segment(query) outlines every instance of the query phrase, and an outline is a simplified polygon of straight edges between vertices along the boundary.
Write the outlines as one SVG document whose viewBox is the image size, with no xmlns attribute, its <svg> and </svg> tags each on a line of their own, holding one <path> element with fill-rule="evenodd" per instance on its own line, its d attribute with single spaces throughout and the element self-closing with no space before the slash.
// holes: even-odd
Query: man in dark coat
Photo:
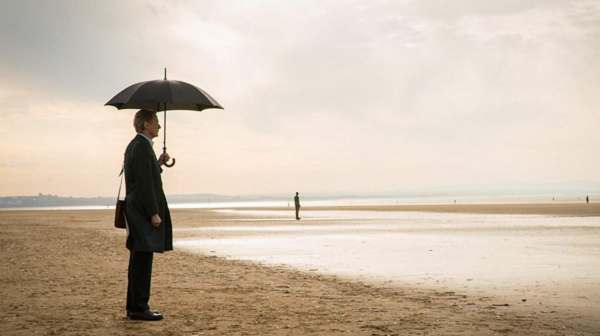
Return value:
<svg viewBox="0 0 600 336">
<path fill-rule="evenodd" d="M 134 117 L 134 124 L 137 134 L 129 144 L 125 152 L 124 170 L 126 183 L 126 203 L 127 235 L 126 246 L 130 251 L 128 278 L 127 303 L 126 307 L 128 318 L 138 320 L 160 320 L 164 317 L 156 311 L 151 311 L 148 304 L 150 293 L 153 253 L 172 250 L 172 225 L 168 206 L 162 186 L 161 174 L 162 170 L 161 166 L 170 159 L 168 154 L 164 153 L 157 160 L 153 147 L 152 139 L 158 136 L 160 126 L 155 112 L 146 110 L 139 110 Z"/>
</svg>

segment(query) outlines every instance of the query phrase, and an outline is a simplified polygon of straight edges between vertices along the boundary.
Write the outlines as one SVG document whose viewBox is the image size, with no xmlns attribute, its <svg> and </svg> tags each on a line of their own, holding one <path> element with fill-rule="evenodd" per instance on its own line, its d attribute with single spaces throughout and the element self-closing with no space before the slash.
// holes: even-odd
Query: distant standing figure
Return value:
<svg viewBox="0 0 600 336">
<path fill-rule="evenodd" d="M 586 198 L 586 203 L 589 203 L 589 195 L 587 195 Z"/>
<path fill-rule="evenodd" d="M 296 194 L 294 198 L 295 206 L 295 208 L 296 220 L 300 220 L 299 213 L 300 207 L 301 207 L 299 198 L 299 194 L 297 191 Z"/>
</svg>

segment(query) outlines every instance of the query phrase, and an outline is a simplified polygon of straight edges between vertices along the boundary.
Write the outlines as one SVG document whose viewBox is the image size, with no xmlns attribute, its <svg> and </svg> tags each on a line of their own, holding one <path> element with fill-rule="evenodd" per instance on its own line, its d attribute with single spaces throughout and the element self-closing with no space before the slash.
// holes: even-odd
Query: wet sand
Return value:
<svg viewBox="0 0 600 336">
<path fill-rule="evenodd" d="M 385 287 L 280 267 L 266 267 L 252 263 L 175 251 L 155 256 L 151 307 L 164 313 L 166 319 L 160 322 L 139 322 L 124 320 L 124 303 L 128 254 L 124 246 L 124 231 L 112 228 L 112 210 L 84 211 L 0 211 L 0 282 L 0 320 L 3 335 L 108 335 L 148 334 L 153 335 L 342 335 L 598 335 L 596 321 L 578 321 L 572 315 L 540 310 L 524 311 L 491 296 L 469 296 L 459 292 L 430 290 L 410 286 Z M 174 227 L 222 225 L 229 215 L 206 210 L 173 210 Z"/>
<path fill-rule="evenodd" d="M 301 222 L 295 222 L 292 211 L 254 210 L 219 210 L 227 214 L 238 215 L 238 219 L 228 219 L 228 226 L 179 227 L 178 231 L 187 237 L 176 240 L 177 247 L 199 253 L 260 262 L 269 265 L 286 265 L 294 268 L 390 286 L 435 289 L 443 291 L 456 291 L 469 296 L 492 296 L 522 311 L 554 312 L 557 316 L 569 315 L 581 322 L 597 319 L 600 299 L 600 217 L 567 217 L 563 216 L 417 212 L 337 211 L 304 211 Z"/>
</svg>

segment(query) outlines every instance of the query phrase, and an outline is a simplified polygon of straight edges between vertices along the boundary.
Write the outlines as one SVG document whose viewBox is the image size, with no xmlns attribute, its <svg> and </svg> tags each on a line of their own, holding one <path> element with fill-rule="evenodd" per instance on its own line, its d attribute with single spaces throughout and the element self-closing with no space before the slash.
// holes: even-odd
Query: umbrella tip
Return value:
<svg viewBox="0 0 600 336">
<path fill-rule="evenodd" d="M 164 80 L 167 80 L 167 69 L 165 66 L 164 71 Z"/>
</svg>

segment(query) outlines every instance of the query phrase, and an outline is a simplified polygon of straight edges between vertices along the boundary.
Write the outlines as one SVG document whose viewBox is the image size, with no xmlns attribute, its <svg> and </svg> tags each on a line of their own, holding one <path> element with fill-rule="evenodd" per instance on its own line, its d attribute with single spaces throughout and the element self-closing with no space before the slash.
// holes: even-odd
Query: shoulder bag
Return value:
<svg viewBox="0 0 600 336">
<path fill-rule="evenodd" d="M 126 199 L 120 200 L 120 196 L 123 179 L 124 173 L 124 169 L 123 167 L 120 173 L 121 177 L 116 204 L 115 211 L 114 228 L 125 229 L 126 227 L 126 220 L 125 216 L 126 206 Z"/>
</svg>

